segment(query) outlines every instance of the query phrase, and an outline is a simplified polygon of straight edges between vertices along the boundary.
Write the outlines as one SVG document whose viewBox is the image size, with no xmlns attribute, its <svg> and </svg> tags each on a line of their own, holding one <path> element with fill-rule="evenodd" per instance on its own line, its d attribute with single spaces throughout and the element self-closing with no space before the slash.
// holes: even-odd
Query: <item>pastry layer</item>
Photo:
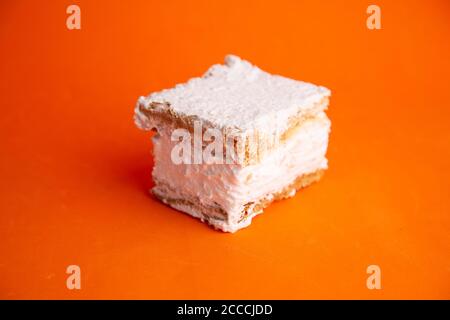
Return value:
<svg viewBox="0 0 450 320">
<path fill-rule="evenodd" d="M 306 113 L 302 113 L 290 118 L 288 123 L 284 130 L 274 135 L 269 135 L 263 131 L 259 131 L 255 128 L 242 132 L 236 128 L 220 130 L 223 137 L 231 137 L 233 141 L 231 147 L 236 154 L 240 163 L 246 165 L 259 162 L 264 157 L 265 153 L 277 148 L 281 144 L 285 142 L 304 122 L 324 113 L 328 106 L 329 101 L 328 98 L 324 98 L 318 102 Z M 138 102 L 135 112 L 135 121 L 139 128 L 146 130 L 153 130 L 161 132 L 169 127 L 173 130 L 182 128 L 194 134 L 194 127 L 196 122 L 201 124 L 204 133 L 208 129 L 218 130 L 208 121 L 199 120 L 192 117 L 181 117 L 175 114 L 168 103 L 165 108 L 154 108 L 160 103 L 151 103 L 149 108 Z M 264 145 L 263 152 L 253 146 Z M 226 148 L 231 145 L 226 145 L 224 149 L 225 154 Z"/>
<path fill-rule="evenodd" d="M 257 127 L 260 131 L 274 132 L 286 126 L 290 117 L 295 116 L 300 112 L 307 113 L 313 105 L 330 95 L 330 91 L 323 87 L 267 73 L 250 63 L 235 56 L 230 55 L 225 58 L 225 65 L 213 65 L 202 77 L 192 78 L 186 83 L 177 85 L 173 88 L 153 93 L 146 97 L 141 97 L 140 101 L 146 106 L 154 102 L 161 104 L 155 107 L 164 108 L 164 103 L 170 103 L 172 111 L 182 117 L 194 117 L 211 122 L 214 127 L 221 128 L 230 127 L 237 128 L 243 131 Z"/>
<path fill-rule="evenodd" d="M 293 197 L 297 191 L 308 186 L 317 181 L 322 177 L 324 170 L 322 169 L 311 173 L 302 175 L 296 178 L 292 184 L 262 199 L 257 203 L 249 203 L 243 208 L 238 221 L 230 222 L 225 211 L 219 206 L 206 206 L 201 203 L 198 198 L 178 198 L 179 194 L 171 189 L 168 185 L 158 182 L 156 186 L 152 190 L 153 194 L 164 203 L 175 209 L 181 211 L 201 220 L 202 222 L 206 222 L 215 228 L 225 232 L 235 232 L 250 225 L 254 216 L 262 213 L 264 209 L 272 203 L 272 202 Z"/>
<path fill-rule="evenodd" d="M 239 143 L 243 143 L 242 147 L 246 149 L 243 163 L 249 163 L 249 157 L 254 159 L 255 155 L 249 149 L 248 138 L 256 136 L 263 139 L 270 148 L 274 148 L 286 137 L 286 133 L 293 128 L 297 127 L 301 122 L 322 112 L 327 108 L 330 91 L 323 87 L 270 74 L 235 56 L 227 56 L 224 65 L 214 65 L 207 71 L 203 77 L 193 78 L 186 83 L 178 85 L 173 88 L 154 93 L 146 97 L 140 97 L 137 103 L 135 111 L 135 119 L 138 126 L 146 130 L 157 128 L 163 123 L 172 122 L 173 127 L 192 129 L 194 121 L 201 121 L 205 128 L 215 128 L 221 130 L 224 135 L 229 134 L 235 136 Z"/>
<path fill-rule="evenodd" d="M 167 199 L 166 203 L 177 199 L 177 209 L 182 210 L 194 205 L 198 208 L 206 208 L 201 214 L 207 216 L 213 211 L 217 221 L 220 217 L 224 220 L 223 225 L 239 225 L 244 211 L 253 212 L 262 201 L 271 202 L 273 195 L 278 193 L 295 183 L 295 179 L 327 168 L 327 161 L 325 155 L 328 143 L 328 135 L 331 123 L 323 112 L 315 117 L 305 121 L 291 132 L 289 137 L 274 150 L 272 150 L 258 163 L 249 165 L 235 164 L 174 164 L 171 157 L 172 151 L 177 143 L 171 140 L 171 128 L 167 126 L 156 134 L 153 139 L 155 162 L 153 173 L 155 184 L 154 193 L 160 198 Z"/>
</svg>

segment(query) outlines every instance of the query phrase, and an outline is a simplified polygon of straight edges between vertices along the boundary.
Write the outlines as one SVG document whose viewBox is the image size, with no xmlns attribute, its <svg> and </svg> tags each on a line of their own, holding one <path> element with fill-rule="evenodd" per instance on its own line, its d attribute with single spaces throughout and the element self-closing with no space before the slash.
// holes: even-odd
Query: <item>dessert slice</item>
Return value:
<svg viewBox="0 0 450 320">
<path fill-rule="evenodd" d="M 296 191 L 319 179 L 327 167 L 326 153 L 330 128 L 330 122 L 325 113 L 330 92 L 327 88 L 270 74 L 235 56 L 227 56 L 224 65 L 213 65 L 202 77 L 194 78 L 183 84 L 139 98 L 135 110 L 135 122 L 140 129 L 157 131 L 152 139 L 154 148 L 154 166 L 152 174 L 155 185 L 152 191 L 155 196 L 170 206 L 200 219 L 223 231 L 234 232 L 249 225 L 253 217 L 258 214 L 273 201 L 294 196 Z"/>
</svg>

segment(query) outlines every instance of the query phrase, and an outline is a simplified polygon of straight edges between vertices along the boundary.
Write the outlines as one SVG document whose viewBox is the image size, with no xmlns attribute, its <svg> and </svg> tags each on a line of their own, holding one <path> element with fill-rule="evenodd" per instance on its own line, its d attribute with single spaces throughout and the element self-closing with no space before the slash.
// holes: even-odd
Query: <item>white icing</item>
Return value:
<svg viewBox="0 0 450 320">
<path fill-rule="evenodd" d="M 201 77 L 191 79 L 186 83 L 177 85 L 173 88 L 154 93 L 146 97 L 140 97 L 138 104 L 147 107 L 153 102 L 168 103 L 174 112 L 181 116 L 190 116 L 201 120 L 221 129 L 233 128 L 245 133 L 254 130 L 277 136 L 288 128 L 289 118 L 309 113 L 317 102 L 330 95 L 330 91 L 323 87 L 270 74 L 235 56 L 230 55 L 226 57 L 224 65 L 214 65 Z M 148 129 L 152 124 L 137 112 L 136 120 L 144 128 Z M 168 108 L 162 104 L 156 108 Z"/>
</svg>

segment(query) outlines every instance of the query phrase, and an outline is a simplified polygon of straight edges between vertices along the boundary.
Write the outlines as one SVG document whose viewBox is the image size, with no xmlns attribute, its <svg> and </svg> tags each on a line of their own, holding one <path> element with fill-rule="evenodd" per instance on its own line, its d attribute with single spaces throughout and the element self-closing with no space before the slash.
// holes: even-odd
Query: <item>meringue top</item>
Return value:
<svg viewBox="0 0 450 320">
<path fill-rule="evenodd" d="M 255 130 L 273 133 L 283 131 L 288 127 L 289 119 L 307 113 L 324 98 L 330 96 L 330 89 L 276 75 L 271 75 L 248 62 L 234 55 L 227 55 L 223 65 L 215 64 L 201 77 L 192 78 L 186 83 L 177 85 L 173 88 L 153 93 L 146 97 L 140 97 L 138 103 L 148 108 L 151 103 L 160 103 L 157 107 L 162 109 L 167 108 L 167 103 L 171 110 L 181 117 L 190 117 L 207 122 L 220 129 L 232 128 L 244 132 Z"/>
</svg>

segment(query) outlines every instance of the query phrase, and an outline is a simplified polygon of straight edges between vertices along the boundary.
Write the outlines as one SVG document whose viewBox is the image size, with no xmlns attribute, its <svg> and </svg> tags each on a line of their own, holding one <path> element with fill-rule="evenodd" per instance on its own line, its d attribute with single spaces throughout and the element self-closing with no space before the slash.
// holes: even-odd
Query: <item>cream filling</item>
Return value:
<svg viewBox="0 0 450 320">
<path fill-rule="evenodd" d="M 325 157 L 327 147 L 330 122 L 323 111 L 313 119 L 307 121 L 286 141 L 263 158 L 259 163 L 245 166 L 237 164 L 174 164 L 171 159 L 171 152 L 176 143 L 171 141 L 169 130 L 160 130 L 158 135 L 153 138 L 155 163 L 153 174 L 154 179 L 168 184 L 174 192 L 168 196 L 172 198 L 191 198 L 198 199 L 205 206 L 221 206 L 228 214 L 228 224 L 237 224 L 244 206 L 250 202 L 258 202 L 262 199 L 270 198 L 272 194 L 278 192 L 293 183 L 298 176 L 327 168 L 327 161 Z"/>
</svg>

